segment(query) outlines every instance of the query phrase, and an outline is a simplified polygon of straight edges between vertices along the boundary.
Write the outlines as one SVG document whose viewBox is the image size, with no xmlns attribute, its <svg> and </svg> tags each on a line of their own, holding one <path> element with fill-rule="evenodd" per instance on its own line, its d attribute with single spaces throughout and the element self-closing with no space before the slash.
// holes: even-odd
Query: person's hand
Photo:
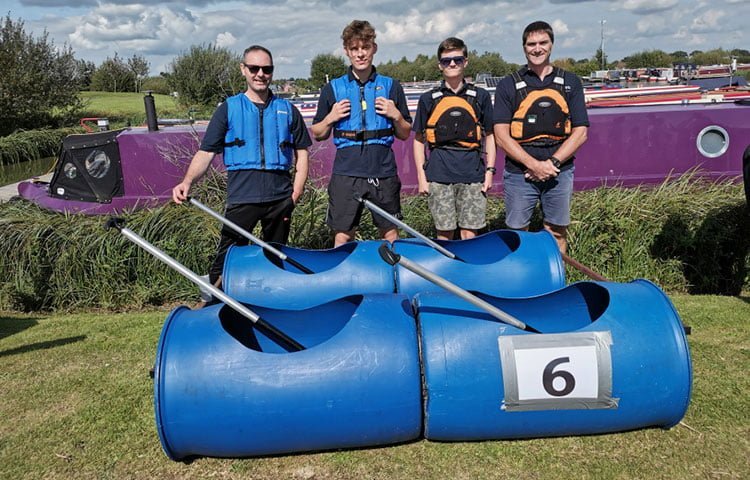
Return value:
<svg viewBox="0 0 750 480">
<path fill-rule="evenodd" d="M 560 170 L 554 166 L 550 159 L 542 162 L 534 162 L 531 166 L 527 167 L 525 174 L 525 178 L 537 182 L 543 182 L 555 177 L 559 174 Z"/>
<path fill-rule="evenodd" d="M 296 205 L 299 199 L 302 195 L 303 191 L 298 191 L 294 190 L 291 197 L 294 205 Z"/>
<path fill-rule="evenodd" d="M 429 183 L 425 180 L 419 179 L 418 182 L 418 190 L 419 194 L 424 195 L 428 195 L 429 193 Z"/>
<path fill-rule="evenodd" d="M 394 101 L 385 97 L 376 97 L 375 103 L 376 113 L 392 120 L 396 120 L 400 117 L 401 113 L 396 106 Z"/>
<path fill-rule="evenodd" d="M 487 193 L 491 189 L 493 185 L 494 175 L 491 171 L 486 171 L 485 173 L 485 177 L 483 186 L 482 191 L 483 193 Z"/>
<path fill-rule="evenodd" d="M 337 122 L 343 118 L 349 116 L 351 108 L 350 100 L 344 99 L 340 101 L 335 103 L 329 113 L 328 117 L 331 124 Z"/>
<path fill-rule="evenodd" d="M 182 202 L 187 200 L 191 184 L 183 181 L 183 182 L 174 187 L 172 191 L 172 197 L 173 201 L 177 204 L 182 204 Z"/>
</svg>

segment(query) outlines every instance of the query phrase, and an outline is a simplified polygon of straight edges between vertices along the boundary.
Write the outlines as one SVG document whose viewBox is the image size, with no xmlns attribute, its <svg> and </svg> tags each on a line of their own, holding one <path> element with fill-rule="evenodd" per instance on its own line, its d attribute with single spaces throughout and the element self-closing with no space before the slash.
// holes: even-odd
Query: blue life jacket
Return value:
<svg viewBox="0 0 750 480">
<path fill-rule="evenodd" d="M 334 128 L 334 136 L 333 141 L 337 148 L 366 144 L 380 144 L 388 146 L 392 145 L 394 141 L 394 129 L 391 120 L 375 112 L 375 98 L 380 97 L 389 98 L 393 80 L 389 77 L 376 74 L 374 78 L 361 85 L 356 79 L 350 79 L 348 73 L 343 76 L 335 79 L 331 82 L 336 102 L 349 98 L 351 107 L 349 116 L 338 121 Z"/>
<path fill-rule="evenodd" d="M 228 128 L 225 138 L 223 160 L 228 170 L 260 169 L 269 170 L 287 170 L 292 166 L 294 155 L 294 148 L 291 128 L 294 108 L 288 101 L 274 96 L 264 109 L 260 109 L 243 93 L 227 98 L 228 114 Z"/>
</svg>

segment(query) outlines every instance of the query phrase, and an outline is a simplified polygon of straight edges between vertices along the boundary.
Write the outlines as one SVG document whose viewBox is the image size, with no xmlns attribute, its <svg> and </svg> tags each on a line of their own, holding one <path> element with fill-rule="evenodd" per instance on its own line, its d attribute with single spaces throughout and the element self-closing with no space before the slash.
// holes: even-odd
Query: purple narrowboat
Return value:
<svg viewBox="0 0 750 480">
<path fill-rule="evenodd" d="M 750 145 L 750 104 L 746 101 L 671 105 L 589 108 L 590 127 L 587 141 L 577 154 L 575 184 L 577 190 L 616 185 L 656 184 L 694 170 L 700 176 L 713 179 L 742 177 L 742 154 Z M 64 140 L 62 152 L 50 183 L 28 181 L 18 185 L 20 196 L 48 209 L 87 214 L 107 214 L 164 204 L 171 199 L 171 188 L 181 180 L 206 128 L 205 124 L 167 126 L 159 130 L 142 127 L 70 136 Z M 417 182 L 411 138 L 404 141 L 397 140 L 393 146 L 405 195 L 417 192 Z M 324 186 L 331 171 L 336 147 L 329 140 L 312 145 L 310 176 L 314 183 Z M 494 193 L 502 190 L 502 175 L 497 175 Z M 213 167 L 223 169 L 221 158 L 216 156 Z M 504 158 L 500 150 L 497 158 Z"/>
</svg>

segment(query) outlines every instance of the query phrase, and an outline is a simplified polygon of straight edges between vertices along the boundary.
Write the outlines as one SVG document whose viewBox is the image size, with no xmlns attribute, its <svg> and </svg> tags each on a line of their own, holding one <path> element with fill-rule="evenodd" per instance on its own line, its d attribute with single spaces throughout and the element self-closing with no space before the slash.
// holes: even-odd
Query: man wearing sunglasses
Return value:
<svg viewBox="0 0 750 480">
<path fill-rule="evenodd" d="M 289 235 L 292 212 L 303 191 L 308 172 L 308 148 L 312 143 L 300 112 L 286 100 L 276 97 L 270 89 L 274 69 L 271 51 L 255 44 L 244 51 L 240 69 L 247 82 L 247 91 L 229 98 L 216 109 L 210 121 L 198 152 L 194 156 L 182 182 L 173 188 L 173 200 L 179 204 L 187 200 L 192 184 L 205 174 L 216 154 L 222 154 L 227 171 L 227 194 L 226 217 L 246 230 L 252 231 L 260 221 L 263 239 L 268 242 L 286 243 Z M 216 256 L 209 272 L 209 281 L 218 286 L 228 248 L 234 244 L 246 245 L 249 241 L 225 226 L 222 230 Z M 291 173 L 293 166 L 296 172 L 293 181 Z"/>
<path fill-rule="evenodd" d="M 365 197 L 389 213 L 400 217 L 400 181 L 398 177 L 395 156 L 391 146 L 396 138 L 404 140 L 410 135 L 411 119 L 403 89 L 398 81 L 377 73 L 372 63 L 377 49 L 375 29 L 366 21 L 354 20 L 343 30 L 342 37 L 344 50 L 352 65 L 345 75 L 335 79 L 323 87 L 311 129 L 317 141 L 325 140 L 333 133 L 333 141 L 337 149 L 328 190 L 329 202 L 326 222 L 334 232 L 334 247 L 354 240 L 364 206 L 354 198 L 355 193 Z M 375 213 L 372 220 L 384 240 L 393 241 L 398 238 L 397 226 Z"/>
<path fill-rule="evenodd" d="M 468 50 L 466 44 L 460 39 L 451 36 L 439 44 L 438 51 L 438 66 L 444 76 L 440 86 L 421 95 L 418 104 L 413 127 L 415 134 L 413 147 L 420 194 L 428 195 L 428 204 L 439 239 L 452 240 L 458 227 L 461 240 L 475 237 L 479 229 L 486 227 L 486 193 L 491 188 L 495 171 L 496 149 L 493 136 L 492 103 L 488 92 L 465 81 L 464 74 L 468 61 Z M 429 145 L 429 160 L 426 161 L 425 144 Z"/>
<path fill-rule="evenodd" d="M 531 217 L 537 203 L 541 203 L 544 219 L 544 228 L 554 236 L 562 253 L 567 250 L 567 227 L 570 222 L 570 206 L 573 190 L 574 154 L 586 140 L 589 123 L 582 84 L 576 75 L 553 66 L 549 61 L 555 37 L 552 28 L 547 22 L 538 21 L 528 24 L 521 37 L 527 65 L 518 71 L 503 78 L 496 88 L 494 107 L 495 137 L 497 144 L 507 154 L 503 178 L 507 226 L 513 229 L 528 230 Z"/>
</svg>

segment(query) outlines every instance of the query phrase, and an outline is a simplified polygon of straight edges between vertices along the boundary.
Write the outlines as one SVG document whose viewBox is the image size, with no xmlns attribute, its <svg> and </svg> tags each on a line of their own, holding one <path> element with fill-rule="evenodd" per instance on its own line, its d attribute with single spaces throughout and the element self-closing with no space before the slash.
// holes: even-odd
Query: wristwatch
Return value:
<svg viewBox="0 0 750 480">
<path fill-rule="evenodd" d="M 494 175 L 496 172 L 496 168 L 494 167 L 486 167 L 486 171 L 490 172 Z"/>
<path fill-rule="evenodd" d="M 559 169 L 561 166 L 561 161 L 553 155 L 549 159 L 555 167 Z"/>
</svg>

